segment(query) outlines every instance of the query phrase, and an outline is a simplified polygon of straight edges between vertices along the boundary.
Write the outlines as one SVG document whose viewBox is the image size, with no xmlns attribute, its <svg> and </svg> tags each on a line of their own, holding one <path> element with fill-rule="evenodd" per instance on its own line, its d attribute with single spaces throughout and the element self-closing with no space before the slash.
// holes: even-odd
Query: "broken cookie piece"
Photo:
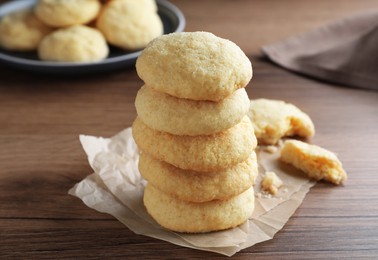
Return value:
<svg viewBox="0 0 378 260">
<path fill-rule="evenodd" d="M 270 171 L 268 172 L 266 172 L 264 177 L 261 183 L 261 187 L 266 191 L 273 195 L 277 194 L 278 190 L 282 185 L 283 183 L 282 181 L 274 172 Z"/>
<path fill-rule="evenodd" d="M 286 140 L 281 150 L 280 160 L 287 163 L 291 164 L 304 172 L 311 178 L 317 180 L 321 180 L 323 179 L 337 185 L 339 185 L 346 181 L 347 177 L 346 173 L 342 167 L 341 163 L 335 154 L 325 149 L 315 145 L 310 145 L 304 142 L 295 140 Z"/>
<path fill-rule="evenodd" d="M 248 114 L 253 124 L 256 136 L 258 140 L 259 144 L 276 144 L 282 137 L 289 136 L 295 136 L 295 135 L 306 138 L 312 137 L 315 133 L 314 124 L 308 115 L 303 112 L 297 107 L 284 101 L 264 99 L 257 99 L 255 100 L 251 100 L 251 106 Z"/>
</svg>

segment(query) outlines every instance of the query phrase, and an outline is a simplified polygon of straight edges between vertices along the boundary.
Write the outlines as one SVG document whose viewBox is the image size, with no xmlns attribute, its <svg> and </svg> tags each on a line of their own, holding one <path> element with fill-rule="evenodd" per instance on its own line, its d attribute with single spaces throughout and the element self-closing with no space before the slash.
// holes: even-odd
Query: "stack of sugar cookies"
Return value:
<svg viewBox="0 0 378 260">
<path fill-rule="evenodd" d="M 11 13 L 3 17 L 0 21 L 0 47 L 12 51 L 38 51 L 38 57 L 42 60 L 64 62 L 93 62 L 105 59 L 109 53 L 109 44 L 127 50 L 137 50 L 143 48 L 153 39 L 163 34 L 163 25 L 157 12 L 158 9 L 155 0 L 115 0 L 102 2 L 98 0 L 38 0 L 34 8 Z"/>
<path fill-rule="evenodd" d="M 154 40 L 147 46 L 138 59 L 136 66 L 138 74 L 145 84 L 139 91 L 135 102 L 138 116 L 133 125 L 133 136 L 141 152 L 139 163 L 139 168 L 142 175 L 148 182 L 144 195 L 144 204 L 149 214 L 162 226 L 173 231 L 195 233 L 227 229 L 240 225 L 250 217 L 254 209 L 254 196 L 253 183 L 258 172 L 255 150 L 257 142 L 251 122 L 246 115 L 249 109 L 250 101 L 244 88 L 252 78 L 252 68 L 249 60 L 238 46 L 231 42 L 206 32 L 188 32 L 165 35 Z"/>
</svg>

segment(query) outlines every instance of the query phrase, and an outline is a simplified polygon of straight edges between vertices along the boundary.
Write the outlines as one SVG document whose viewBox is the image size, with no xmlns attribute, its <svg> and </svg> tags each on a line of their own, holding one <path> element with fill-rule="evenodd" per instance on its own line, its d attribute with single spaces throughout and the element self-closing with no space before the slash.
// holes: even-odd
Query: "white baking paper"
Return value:
<svg viewBox="0 0 378 260">
<path fill-rule="evenodd" d="M 80 198 L 87 206 L 100 212 L 107 213 L 113 216 L 135 233 L 156 238 L 178 245 L 206 251 L 210 251 L 230 256 L 243 249 L 270 239 L 281 229 L 303 200 L 306 194 L 315 182 L 309 180 L 298 174 L 295 169 L 281 163 L 277 160 L 278 152 L 272 153 L 267 152 L 262 149 L 257 149 L 260 172 L 259 176 L 263 175 L 265 171 L 273 171 L 285 182 L 275 197 L 264 195 L 260 189 L 261 176 L 257 180 L 255 186 L 256 200 L 254 213 L 249 220 L 240 226 L 229 230 L 200 234 L 188 234 L 173 232 L 160 227 L 148 214 L 143 204 L 143 193 L 146 182 L 141 176 L 138 170 L 139 153 L 131 133 L 131 128 L 128 128 L 111 138 L 105 138 L 81 135 L 80 140 L 94 173 L 88 176 L 69 190 L 69 194 Z"/>
</svg>

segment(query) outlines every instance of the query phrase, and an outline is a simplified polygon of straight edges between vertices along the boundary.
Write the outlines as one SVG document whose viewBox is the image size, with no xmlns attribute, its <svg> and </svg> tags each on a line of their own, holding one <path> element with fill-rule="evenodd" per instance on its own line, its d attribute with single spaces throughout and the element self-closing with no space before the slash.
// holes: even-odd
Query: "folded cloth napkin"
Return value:
<svg viewBox="0 0 378 260">
<path fill-rule="evenodd" d="M 274 62 L 285 68 L 295 71 L 299 73 L 327 81 L 344 85 L 373 89 L 378 90 L 378 10 L 362 13 L 349 17 L 340 20 L 310 32 L 262 47 L 262 51 L 266 55 Z"/>
</svg>

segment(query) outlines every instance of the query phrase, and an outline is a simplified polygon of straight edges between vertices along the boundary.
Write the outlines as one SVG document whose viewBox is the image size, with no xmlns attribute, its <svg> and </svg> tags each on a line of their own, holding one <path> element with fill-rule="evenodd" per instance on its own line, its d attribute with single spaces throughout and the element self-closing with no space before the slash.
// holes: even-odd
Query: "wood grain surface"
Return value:
<svg viewBox="0 0 378 260">
<path fill-rule="evenodd" d="M 82 77 L 58 77 L 20 72 L 0 64 L 0 259 L 53 259 L 57 258 L 82 259 L 112 258 L 135 259 L 171 259 L 226 258 L 216 254 L 184 248 L 151 238 L 134 234 L 112 217 L 87 208 L 79 199 L 67 195 L 68 189 L 92 172 L 78 141 L 78 134 L 110 136 L 130 126 L 136 115 L 134 104 L 135 95 L 142 83 L 132 67 L 113 72 Z M 259 48 L 263 45 L 317 27 L 337 18 L 357 12 L 378 7 L 378 1 L 336 0 L 332 1 L 286 0 L 255 1 L 243 0 L 219 0 L 195 1 L 172 0 L 184 13 L 187 19 L 186 31 L 205 30 L 230 39 L 240 45 L 252 61 L 255 75 L 247 88 L 250 98 L 266 98 L 279 99 L 294 103 L 310 115 L 315 124 L 317 132 L 312 142 L 336 152 L 343 163 L 349 178 L 345 186 L 337 187 L 321 182 L 311 189 L 303 203 L 286 225 L 273 239 L 237 253 L 233 259 L 327 259 L 331 258 L 376 259 L 378 252 L 378 92 L 354 89 L 313 80 L 284 70 L 270 63 L 260 55 Z"/>
</svg>

